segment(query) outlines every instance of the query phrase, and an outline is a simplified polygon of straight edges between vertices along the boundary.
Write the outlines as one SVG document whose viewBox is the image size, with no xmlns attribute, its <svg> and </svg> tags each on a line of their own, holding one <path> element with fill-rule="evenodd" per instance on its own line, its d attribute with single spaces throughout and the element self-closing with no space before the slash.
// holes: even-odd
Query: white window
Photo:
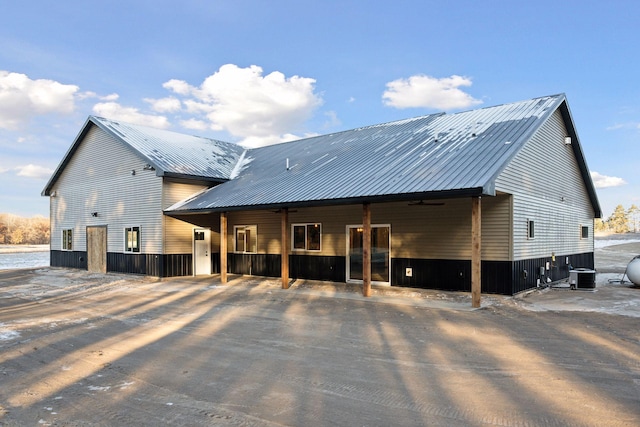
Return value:
<svg viewBox="0 0 640 427">
<path fill-rule="evenodd" d="M 73 250 L 73 234 L 72 229 L 63 229 L 62 232 L 62 250 L 70 251 Z"/>
<path fill-rule="evenodd" d="M 129 227 L 125 229 L 125 252 L 140 252 L 140 227 Z"/>
<path fill-rule="evenodd" d="M 527 238 L 530 239 L 534 239 L 535 235 L 535 221 L 530 219 L 529 219 L 527 221 Z"/>
<path fill-rule="evenodd" d="M 320 223 L 312 223 L 308 224 L 292 224 L 292 246 L 293 250 L 320 251 L 321 249 L 321 230 L 322 228 Z"/>
<path fill-rule="evenodd" d="M 244 253 L 257 253 L 257 225 L 246 225 L 242 226 L 234 226 L 235 246 L 235 252 Z"/>
</svg>

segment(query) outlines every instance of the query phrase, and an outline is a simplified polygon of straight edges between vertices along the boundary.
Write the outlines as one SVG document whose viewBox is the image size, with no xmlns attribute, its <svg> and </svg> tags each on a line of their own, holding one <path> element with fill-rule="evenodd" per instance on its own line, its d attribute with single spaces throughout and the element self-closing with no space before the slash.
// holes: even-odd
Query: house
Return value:
<svg viewBox="0 0 640 427">
<path fill-rule="evenodd" d="M 395 286 L 472 291 L 476 305 L 481 292 L 511 295 L 536 286 L 568 277 L 571 267 L 594 268 L 593 221 L 601 211 L 565 95 L 561 94 L 452 114 L 435 114 L 247 150 L 233 144 L 90 117 L 42 192 L 51 198 L 51 264 L 57 266 L 166 276 L 219 273 L 224 282 L 228 273 L 281 277 L 285 288 L 295 278 L 341 282 L 362 282 L 365 296 L 373 283 Z"/>
</svg>

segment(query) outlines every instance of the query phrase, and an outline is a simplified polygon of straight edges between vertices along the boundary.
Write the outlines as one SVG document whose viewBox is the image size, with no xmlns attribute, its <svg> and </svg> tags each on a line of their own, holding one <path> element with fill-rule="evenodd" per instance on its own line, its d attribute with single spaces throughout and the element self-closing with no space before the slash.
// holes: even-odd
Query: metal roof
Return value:
<svg viewBox="0 0 640 427">
<path fill-rule="evenodd" d="M 510 161 L 553 112 L 559 109 L 573 141 L 572 146 L 596 216 L 601 217 L 600 207 L 564 94 L 559 94 L 453 114 L 438 113 L 405 120 L 381 124 L 254 149 L 246 150 L 236 144 L 90 116 L 42 192 L 46 197 L 91 127 L 95 125 L 127 145 L 154 167 L 157 175 L 220 184 L 174 205 L 165 211 L 169 215 L 237 210 L 326 205 L 398 200 L 414 200 L 477 195 L 495 195 L 495 180 Z"/>
<path fill-rule="evenodd" d="M 155 168 L 157 176 L 162 176 L 210 182 L 220 182 L 229 180 L 232 172 L 242 154 L 244 149 L 236 144 L 201 137 L 182 134 L 170 131 L 116 121 L 90 115 L 83 127 L 44 189 L 42 195 L 49 195 L 52 187 L 68 163 L 81 142 L 93 125 L 97 126 L 120 141 L 126 144 L 137 153 L 151 166 Z"/>
<path fill-rule="evenodd" d="M 236 144 L 195 136 L 138 125 L 130 124 L 98 117 L 92 116 L 90 120 L 106 131 L 114 135 L 126 143 L 147 160 L 158 171 L 158 175 L 187 176 L 225 180 L 229 179 L 234 168 L 244 149 Z"/>
<path fill-rule="evenodd" d="M 495 179 L 530 137 L 565 100 L 565 95 L 561 94 L 452 114 L 435 114 L 394 122 L 376 125 L 249 150 L 244 153 L 232 174 L 233 179 L 177 204 L 165 210 L 169 214 L 208 212 L 229 210 L 324 205 L 389 200 L 411 200 L 468 195 L 495 195 Z"/>
</svg>

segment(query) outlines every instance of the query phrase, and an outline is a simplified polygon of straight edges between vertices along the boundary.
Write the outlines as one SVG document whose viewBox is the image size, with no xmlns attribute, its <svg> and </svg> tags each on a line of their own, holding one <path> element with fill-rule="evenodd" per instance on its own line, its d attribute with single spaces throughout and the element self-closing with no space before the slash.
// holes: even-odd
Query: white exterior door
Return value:
<svg viewBox="0 0 640 427">
<path fill-rule="evenodd" d="M 194 229 L 193 233 L 194 261 L 194 275 L 211 275 L 211 270 L 210 241 L 210 229 Z"/>
</svg>

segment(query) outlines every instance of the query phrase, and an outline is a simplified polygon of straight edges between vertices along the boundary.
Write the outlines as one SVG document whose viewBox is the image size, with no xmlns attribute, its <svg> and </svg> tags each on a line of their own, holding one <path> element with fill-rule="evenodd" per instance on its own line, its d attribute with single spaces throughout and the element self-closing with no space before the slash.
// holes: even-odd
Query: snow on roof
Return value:
<svg viewBox="0 0 640 427">
<path fill-rule="evenodd" d="M 422 198 L 444 196 L 494 194 L 494 180 L 509 161 L 547 118 L 565 99 L 564 95 L 554 95 L 525 101 L 452 114 L 435 114 L 394 122 L 381 124 L 249 150 L 247 154 L 251 159 L 232 180 L 210 189 L 197 197 L 170 207 L 168 213 L 233 210 L 238 209 L 345 203 L 398 198 Z"/>
<path fill-rule="evenodd" d="M 94 116 L 89 119 L 128 144 L 141 155 L 147 159 L 153 167 L 164 175 L 191 176 L 224 180 L 229 178 L 243 151 L 242 147 L 235 144 L 202 137 L 187 135 L 175 132 L 138 125 L 130 124 Z"/>
</svg>

